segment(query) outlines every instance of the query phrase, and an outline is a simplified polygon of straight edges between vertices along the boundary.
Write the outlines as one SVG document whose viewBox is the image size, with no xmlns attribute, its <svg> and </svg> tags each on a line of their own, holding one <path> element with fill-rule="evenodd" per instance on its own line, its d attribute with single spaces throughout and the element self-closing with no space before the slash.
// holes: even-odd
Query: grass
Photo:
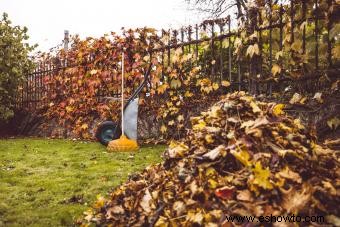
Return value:
<svg viewBox="0 0 340 227">
<path fill-rule="evenodd" d="M 64 140 L 32 139 L 10 139 L 8 140 L 0 140 L 0 226 L 71 226 L 76 219 L 95 201 L 96 195 L 100 194 L 106 196 L 110 189 L 125 181 L 130 173 L 140 171 L 149 164 L 159 162 L 161 153 L 165 147 L 160 145 L 142 147 L 138 153 L 107 153 L 105 147 L 98 143 L 88 142 L 79 142 Z"/>
</svg>

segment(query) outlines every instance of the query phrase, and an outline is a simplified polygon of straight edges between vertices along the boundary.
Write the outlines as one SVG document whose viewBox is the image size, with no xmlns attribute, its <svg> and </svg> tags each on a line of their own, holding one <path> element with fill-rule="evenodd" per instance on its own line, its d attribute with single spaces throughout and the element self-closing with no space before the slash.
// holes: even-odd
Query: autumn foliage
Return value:
<svg viewBox="0 0 340 227">
<path fill-rule="evenodd" d="M 290 86 L 297 90 L 305 85 L 297 81 L 314 73 L 323 74 L 316 80 L 327 91 L 337 92 L 338 88 L 338 80 L 328 73 L 328 69 L 336 69 L 339 65 L 339 20 L 336 15 L 339 9 L 332 1 L 320 0 L 316 8 L 314 1 L 295 2 L 292 9 L 290 4 L 274 4 L 269 7 L 265 1 L 255 1 L 249 7 L 248 20 L 239 21 L 235 34 L 217 41 L 202 41 L 193 52 L 193 45 L 170 48 L 170 44 L 177 43 L 177 38 L 165 31 L 159 32 L 150 28 L 130 30 L 123 29 L 120 33 L 112 33 L 99 38 L 89 38 L 82 40 L 73 36 L 72 45 L 67 52 L 60 50 L 55 53 L 40 56 L 40 64 L 52 62 L 61 68 L 55 74 L 44 76 L 45 92 L 40 107 L 41 112 L 48 120 L 57 118 L 58 124 L 73 132 L 72 137 L 92 138 L 92 122 L 96 119 L 116 121 L 119 115 L 119 104 L 103 97 L 120 95 L 121 53 L 125 51 L 126 86 L 126 98 L 140 84 L 148 67 L 152 62 L 151 76 L 148 85 L 141 94 L 140 104 L 144 112 L 156 115 L 160 126 L 159 130 L 166 138 L 181 134 L 190 123 L 186 120 L 191 110 L 202 104 L 207 104 L 218 99 L 218 95 L 238 89 L 245 90 L 253 94 L 259 93 L 261 83 L 263 88 L 269 85 L 274 97 L 281 98 L 281 91 Z M 217 69 L 224 71 L 223 67 L 230 71 L 229 76 L 221 75 Z M 314 81 L 311 86 L 313 94 L 318 91 Z M 205 27 L 210 26 L 213 22 L 207 21 L 201 25 Z M 206 39 L 207 33 L 202 32 L 201 37 Z M 219 59 L 228 59 L 228 62 L 216 61 Z M 226 54 L 230 51 L 230 59 Z M 276 24 L 274 28 L 267 28 Z"/>
<path fill-rule="evenodd" d="M 147 29 L 123 30 L 123 35 L 117 35 L 113 33 L 109 36 L 105 36 L 99 39 L 93 39 L 81 40 L 75 37 L 71 49 L 66 52 L 62 50 L 57 53 L 57 57 L 42 55 L 42 61 L 50 61 L 54 59 L 67 59 L 67 64 L 72 66 L 59 71 L 58 74 L 50 77 L 46 76 L 44 80 L 53 95 L 44 97 L 46 101 L 40 108 L 46 111 L 45 116 L 49 119 L 58 119 L 59 124 L 72 129 L 76 136 L 84 138 L 91 138 L 89 131 L 89 125 L 95 118 L 115 120 L 119 117 L 120 105 L 115 101 L 103 101 L 103 96 L 119 95 L 120 91 L 121 63 L 121 54 L 123 50 L 126 54 L 125 63 L 126 98 L 130 95 L 136 87 L 143 81 L 145 72 L 152 63 L 152 67 L 149 84 L 141 95 L 140 104 L 150 110 L 158 108 L 157 116 L 164 121 L 161 130 L 164 134 L 170 126 L 179 130 L 184 129 L 184 117 L 180 109 L 186 105 L 193 105 L 209 97 L 205 96 L 218 90 L 220 86 L 202 75 L 199 67 L 192 67 L 192 61 L 193 55 L 189 53 L 184 53 L 180 47 L 171 55 L 171 65 L 163 66 L 160 53 L 152 52 L 152 48 L 159 48 L 166 45 L 167 36 L 159 37 L 153 29 Z M 225 81 L 223 86 L 229 86 L 229 82 Z M 145 97 L 146 92 L 152 97 Z"/>
<path fill-rule="evenodd" d="M 277 215 L 323 216 L 326 223 L 336 225 L 336 220 L 339 215 L 337 191 L 340 165 L 337 160 L 337 152 L 316 144 L 316 137 L 308 132 L 298 119 L 294 119 L 286 115 L 281 104 L 260 102 L 242 92 L 228 95 L 197 117 L 192 118 L 193 127 L 189 132 L 187 137 L 171 144 L 164 154 L 164 162 L 146 169 L 141 173 L 133 176 L 125 183 L 113 190 L 108 198 L 99 197 L 82 221 L 85 226 L 90 223 L 98 225 L 131 226 L 219 226 L 228 225 L 227 216 L 264 216 Z"/>
</svg>

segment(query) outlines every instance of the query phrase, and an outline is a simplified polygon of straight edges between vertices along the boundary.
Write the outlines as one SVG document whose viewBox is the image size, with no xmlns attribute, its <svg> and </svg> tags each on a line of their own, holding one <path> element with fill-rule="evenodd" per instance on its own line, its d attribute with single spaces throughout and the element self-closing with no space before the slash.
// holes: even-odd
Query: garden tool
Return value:
<svg viewBox="0 0 340 227">
<path fill-rule="evenodd" d="M 122 65 L 121 94 L 121 135 L 119 139 L 113 140 L 109 142 L 107 148 L 109 152 L 131 151 L 135 151 L 139 148 L 137 143 L 136 140 L 130 139 L 126 137 L 124 130 L 124 51 L 122 54 Z"/>
</svg>

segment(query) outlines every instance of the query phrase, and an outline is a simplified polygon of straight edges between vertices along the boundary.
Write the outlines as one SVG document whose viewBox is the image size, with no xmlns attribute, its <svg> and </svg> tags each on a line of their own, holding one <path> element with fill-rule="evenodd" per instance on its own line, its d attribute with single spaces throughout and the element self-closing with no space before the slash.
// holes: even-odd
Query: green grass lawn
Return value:
<svg viewBox="0 0 340 227">
<path fill-rule="evenodd" d="M 130 173 L 138 172 L 148 165 L 160 161 L 160 155 L 166 147 L 159 145 L 142 147 L 138 153 L 107 153 L 106 148 L 98 143 L 86 142 L 77 142 L 65 140 L 31 139 L 10 139 L 8 140 L 0 140 L 0 226 L 71 226 L 74 220 L 80 216 L 95 200 L 98 194 L 106 196 L 110 189 L 125 181 Z"/>
</svg>

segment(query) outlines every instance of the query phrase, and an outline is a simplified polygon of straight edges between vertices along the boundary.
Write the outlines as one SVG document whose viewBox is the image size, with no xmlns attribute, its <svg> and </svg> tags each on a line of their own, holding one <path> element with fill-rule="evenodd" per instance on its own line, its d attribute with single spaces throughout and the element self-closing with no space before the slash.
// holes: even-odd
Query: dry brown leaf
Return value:
<svg viewBox="0 0 340 227">
<path fill-rule="evenodd" d="M 237 196 L 236 198 L 241 201 L 250 202 L 251 202 L 253 201 L 253 197 L 251 192 L 250 191 L 246 189 L 247 190 L 238 191 Z"/>
<path fill-rule="evenodd" d="M 312 194 L 313 190 L 311 186 L 306 184 L 303 184 L 302 189 L 298 190 L 294 188 L 292 188 L 286 191 L 282 189 L 281 190 L 282 194 L 283 192 L 283 197 L 281 206 L 285 209 L 287 213 L 290 213 L 297 214 L 304 209 L 307 209 L 308 204 L 311 202 Z"/>
</svg>

